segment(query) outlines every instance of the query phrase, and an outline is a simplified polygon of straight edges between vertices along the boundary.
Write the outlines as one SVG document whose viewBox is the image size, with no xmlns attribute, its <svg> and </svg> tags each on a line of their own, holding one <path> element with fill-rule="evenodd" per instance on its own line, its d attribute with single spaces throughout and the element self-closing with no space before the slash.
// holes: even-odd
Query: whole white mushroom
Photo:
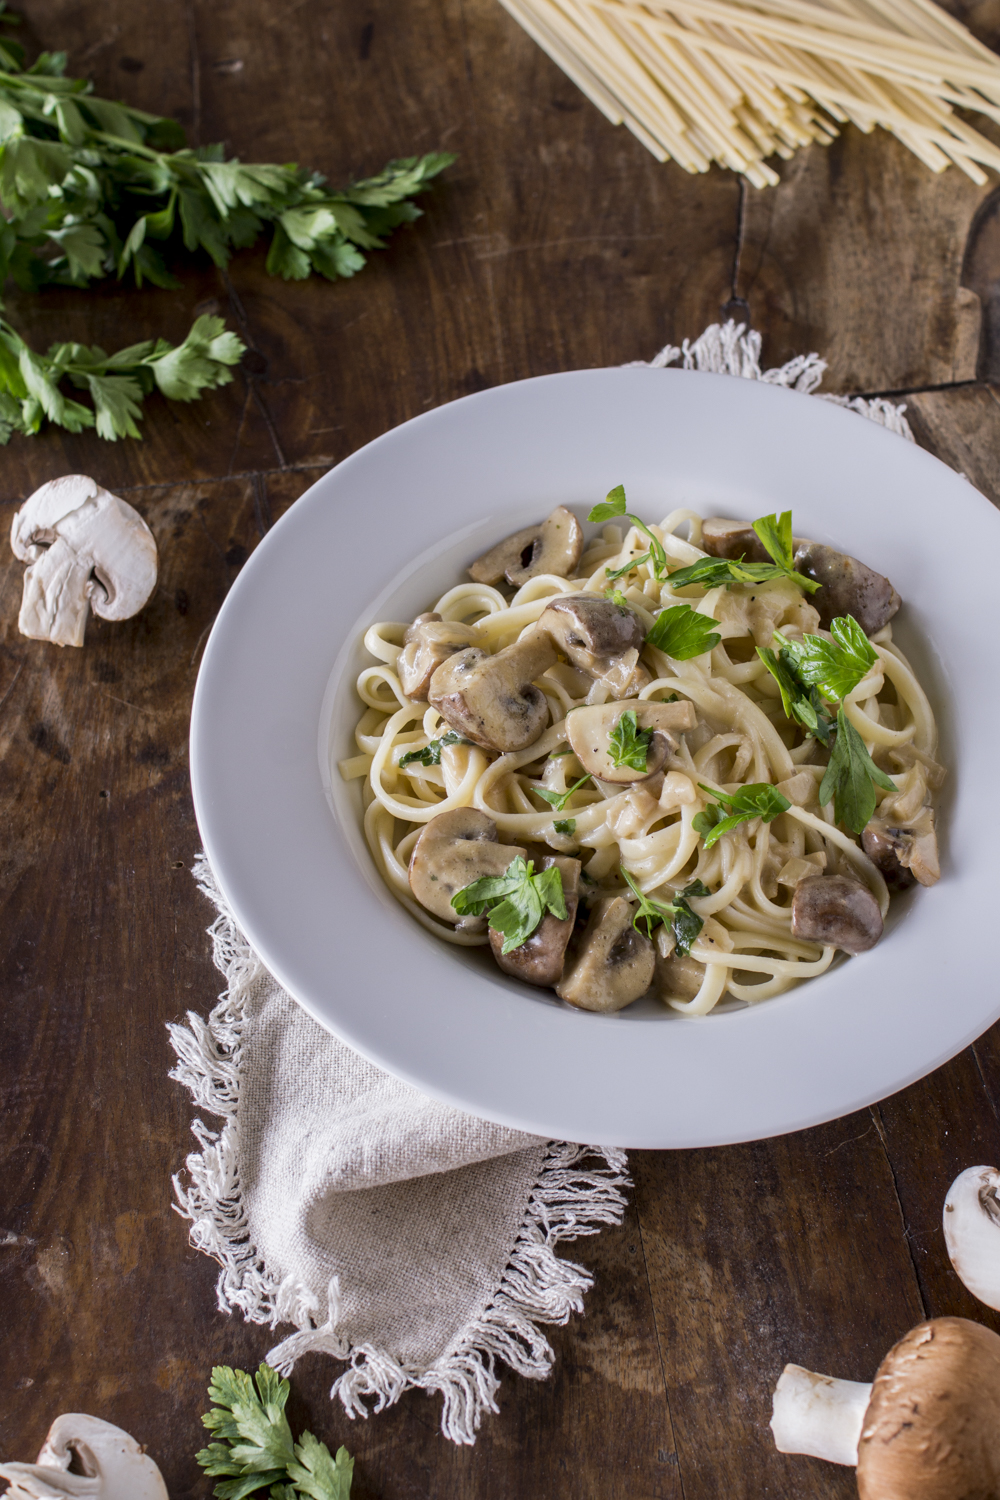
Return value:
<svg viewBox="0 0 1000 1500">
<path fill-rule="evenodd" d="M 70 475 L 48 482 L 35 491 L 14 515 L 10 540 L 15 557 L 27 563 L 18 626 L 24 635 L 62 645 L 83 646 L 88 609 L 108 620 L 124 620 L 140 611 L 156 586 L 158 552 L 151 531 L 135 509 L 85 475 Z"/>
<path fill-rule="evenodd" d="M 0 1476 L 11 1483 L 4 1500 L 62 1500 L 66 1497 L 88 1496 L 100 1500 L 169 1500 L 167 1489 L 156 1465 L 127 1432 L 107 1422 L 85 1414 L 73 1413 L 60 1415 L 52 1425 L 35 1464 L 11 1462 L 0 1464 Z M 70 1472 L 70 1464 L 75 1460 L 79 1473 Z"/>
</svg>

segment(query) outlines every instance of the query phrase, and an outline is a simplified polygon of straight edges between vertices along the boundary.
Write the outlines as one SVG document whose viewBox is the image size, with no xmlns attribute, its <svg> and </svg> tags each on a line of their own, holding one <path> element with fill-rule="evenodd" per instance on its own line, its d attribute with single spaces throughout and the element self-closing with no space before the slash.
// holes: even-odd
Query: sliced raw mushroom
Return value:
<svg viewBox="0 0 1000 1500">
<path fill-rule="evenodd" d="M 48 482 L 32 494 L 14 516 L 11 532 L 12 551 L 19 560 L 27 563 L 18 626 L 23 635 L 61 645 L 83 646 L 88 609 L 107 620 L 123 620 L 136 614 L 150 598 L 157 578 L 157 550 L 151 531 L 135 509 L 85 476 L 72 475 Z"/>
<path fill-rule="evenodd" d="M 925 886 L 934 885 L 940 877 L 940 873 L 933 811 L 927 807 L 910 826 L 895 827 L 877 817 L 869 821 L 862 833 L 862 848 L 883 876 L 889 890 L 904 891 L 916 881 Z"/>
<path fill-rule="evenodd" d="M 796 1366 L 786 1366 L 775 1390 L 772 1430 L 779 1452 L 803 1453 L 845 1465 L 856 1464 L 859 1500 L 994 1500 L 1000 1493 L 1000 1435 L 995 1416 L 1000 1397 L 1000 1336 L 983 1326 L 961 1318 L 945 1317 L 925 1322 L 912 1329 L 885 1355 L 872 1385 L 831 1379 Z"/>
<path fill-rule="evenodd" d="M 750 523 L 726 518 L 713 517 L 705 520 L 702 527 L 702 549 L 711 556 L 730 559 L 743 559 L 749 562 L 768 562 L 772 560 Z"/>
<path fill-rule="evenodd" d="M 544 521 L 520 530 L 486 552 L 469 567 L 468 572 L 474 581 L 493 585 L 505 578 L 510 584 L 520 587 L 530 579 L 541 574 L 551 574 L 569 578 L 582 553 L 584 539 L 582 529 L 576 517 L 565 506 L 559 506 Z"/>
<path fill-rule="evenodd" d="M 501 876 L 518 856 L 525 857 L 524 848 L 498 843 L 496 824 L 485 814 L 473 808 L 459 808 L 436 816 L 426 824 L 415 844 L 410 859 L 408 874 L 411 890 L 420 904 L 440 919 L 468 930 L 485 930 L 487 918 L 461 918 L 451 904 L 454 894 L 477 879 Z"/>
<path fill-rule="evenodd" d="M 943 1226 L 946 1245 L 953 1268 L 965 1287 L 980 1301 L 991 1308 L 1000 1309 L 1000 1173 L 993 1167 L 977 1166 L 964 1170 L 952 1184 L 948 1192 L 943 1213 Z"/>
<path fill-rule="evenodd" d="M 600 781 L 614 785 L 623 785 L 643 780 L 659 772 L 676 748 L 676 734 L 695 728 L 696 710 L 688 699 L 667 703 L 636 699 L 578 708 L 571 711 L 566 720 L 568 740 L 583 769 Z M 644 771 L 625 765 L 616 765 L 612 757 L 610 739 L 623 715 L 634 711 L 638 730 L 653 730 L 647 749 Z"/>
<path fill-rule="evenodd" d="M 794 567 L 806 577 L 816 580 L 821 586 L 811 597 L 811 603 L 819 611 L 821 625 L 828 628 L 833 618 L 851 615 L 869 637 L 883 628 L 899 609 L 901 601 L 889 580 L 853 557 L 817 543 L 803 542 L 797 546 L 794 556 Z"/>
<path fill-rule="evenodd" d="M 11 1462 L 0 1464 L 0 1476 L 11 1483 L 6 1500 L 59 1500 L 63 1497 L 91 1496 L 96 1500 L 169 1500 L 167 1489 L 157 1466 L 127 1432 L 105 1421 L 85 1414 L 71 1413 L 60 1415 L 51 1427 L 35 1464 Z M 70 1472 L 70 1464 L 75 1464 L 76 1472 Z"/>
<path fill-rule="evenodd" d="M 562 976 L 566 949 L 573 931 L 578 903 L 581 862 L 575 858 L 549 855 L 542 857 L 537 866 L 539 870 L 555 866 L 560 870 L 567 917 L 561 920 L 548 911 L 538 928 L 523 944 L 503 955 L 503 935 L 491 928 L 489 933 L 492 952 L 500 968 L 511 975 L 535 986 L 554 987 Z"/>
<path fill-rule="evenodd" d="M 452 655 L 433 673 L 428 692 L 429 701 L 452 728 L 483 748 L 506 753 L 521 750 L 534 743 L 548 723 L 549 709 L 544 693 L 532 682 L 558 660 L 549 636 L 537 629 L 492 656 L 478 647 L 469 647 Z"/>
<path fill-rule="evenodd" d="M 866 951 L 877 943 L 883 932 L 883 922 L 878 902 L 867 886 L 849 877 L 838 875 L 813 875 L 799 881 L 793 895 L 791 925 L 792 935 L 798 938 L 838 948 L 853 955 Z"/>
<path fill-rule="evenodd" d="M 603 1013 L 615 1012 L 634 1002 L 649 988 L 654 975 L 655 959 L 653 944 L 632 926 L 634 908 L 623 896 L 605 896 L 595 902 L 575 952 L 569 956 L 561 981 L 554 987 L 559 996 L 578 1008 Z"/>
<path fill-rule="evenodd" d="M 607 683 L 615 697 L 623 697 L 629 690 L 633 691 L 639 656 L 645 642 L 645 627 L 633 610 L 596 595 L 579 594 L 560 596 L 549 603 L 539 619 L 537 628 L 547 631 L 559 651 L 574 666 Z"/>
<path fill-rule="evenodd" d="M 444 621 L 440 614 L 432 612 L 418 616 L 404 634 L 404 647 L 397 660 L 397 669 L 402 692 L 413 701 L 426 700 L 431 678 L 434 672 L 449 656 L 473 643 L 478 635 L 475 629 L 457 622 Z"/>
</svg>

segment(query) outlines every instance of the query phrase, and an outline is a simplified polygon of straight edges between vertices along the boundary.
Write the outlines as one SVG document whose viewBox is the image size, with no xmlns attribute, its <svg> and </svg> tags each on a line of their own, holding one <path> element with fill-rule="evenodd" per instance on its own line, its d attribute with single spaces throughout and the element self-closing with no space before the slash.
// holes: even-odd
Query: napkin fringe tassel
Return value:
<svg viewBox="0 0 1000 1500">
<path fill-rule="evenodd" d="M 319 1324 L 319 1303 L 310 1289 L 287 1278 L 281 1283 L 269 1272 L 251 1239 L 239 1180 L 240 1134 L 237 1113 L 240 1083 L 244 1000 L 264 967 L 243 938 L 202 855 L 192 871 L 200 887 L 220 913 L 209 929 L 215 962 L 228 984 L 207 1021 L 189 1011 L 186 1024 L 167 1027 L 179 1061 L 169 1076 L 187 1087 L 196 1105 L 224 1121 L 217 1132 L 196 1118 L 191 1125 L 201 1150 L 186 1158 L 187 1183 L 173 1177 L 177 1211 L 191 1222 L 190 1243 L 222 1265 L 216 1291 L 220 1311 L 240 1310 L 248 1321 L 270 1325 L 291 1322 L 299 1329 L 269 1352 L 269 1361 L 287 1375 L 300 1355 L 316 1349 L 350 1361 L 330 1390 L 352 1418 L 383 1410 L 412 1388 L 443 1396 L 442 1433 L 457 1444 L 472 1444 L 485 1412 L 497 1412 L 498 1360 L 526 1378 L 545 1379 L 555 1355 L 539 1324 L 561 1325 L 579 1311 L 594 1279 L 582 1266 L 556 1257 L 555 1246 L 621 1222 L 630 1183 L 623 1149 L 550 1142 L 499 1288 L 481 1314 L 462 1329 L 450 1349 L 426 1369 L 402 1364 L 368 1343 L 349 1349 L 336 1332 L 340 1289 L 334 1284 L 328 1289 L 328 1318 Z"/>
</svg>

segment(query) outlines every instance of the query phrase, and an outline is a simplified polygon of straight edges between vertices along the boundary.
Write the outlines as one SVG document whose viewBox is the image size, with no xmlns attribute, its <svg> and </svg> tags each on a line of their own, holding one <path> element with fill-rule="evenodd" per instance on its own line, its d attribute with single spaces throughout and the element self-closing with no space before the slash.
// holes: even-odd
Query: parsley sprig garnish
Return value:
<svg viewBox="0 0 1000 1500">
<path fill-rule="evenodd" d="M 539 926 L 548 911 L 562 921 L 568 916 L 563 890 L 561 872 L 555 864 L 535 875 L 533 862 L 517 855 L 502 876 L 480 878 L 457 892 L 450 903 L 460 915 L 480 915 L 487 911 L 489 926 L 504 935 L 502 953 L 506 954 L 523 944 Z"/>
<path fill-rule="evenodd" d="M 767 824 L 792 805 L 771 783 L 747 784 L 731 795 L 699 783 L 699 788 L 717 800 L 694 817 L 691 823 L 695 830 L 703 836 L 706 848 L 711 847 L 722 835 L 755 818 L 760 818 Z"/>
<path fill-rule="evenodd" d="M 431 739 L 426 746 L 404 753 L 399 762 L 399 768 L 403 768 L 409 764 L 419 763 L 426 767 L 439 765 L 441 761 L 441 752 L 444 747 L 456 744 L 473 744 L 470 740 L 454 731 L 449 731 L 438 739 Z"/>
<path fill-rule="evenodd" d="M 595 523 L 606 522 L 622 516 L 646 536 L 649 542 L 649 553 L 637 561 L 651 561 L 655 580 L 662 581 L 666 576 L 667 564 L 666 553 L 661 543 L 641 520 L 626 510 L 627 501 L 623 485 L 618 485 L 609 492 L 605 501 L 593 507 L 588 517 L 589 521 Z M 638 562 L 633 562 L 630 567 L 636 566 Z"/>
<path fill-rule="evenodd" d="M 214 1438 L 207 1448 L 196 1454 L 197 1462 L 213 1477 L 224 1476 L 212 1491 L 217 1500 L 238 1500 L 266 1488 L 271 1500 L 349 1500 L 354 1461 L 342 1446 L 334 1458 L 325 1444 L 306 1431 L 296 1443 L 284 1412 L 290 1389 L 289 1382 L 263 1362 L 253 1379 L 244 1371 L 215 1366 L 208 1394 L 214 1405 L 201 1419 Z"/>
<path fill-rule="evenodd" d="M 533 787 L 532 791 L 552 806 L 556 812 L 561 812 L 566 808 L 569 798 L 577 790 L 587 781 L 591 779 L 589 772 L 572 784 L 566 791 L 562 793 L 539 787 Z M 554 826 L 558 829 L 558 823 Z"/>
<path fill-rule="evenodd" d="M 714 628 L 717 622 L 697 612 L 686 604 L 679 604 L 663 610 L 656 618 L 646 638 L 647 643 L 659 649 L 674 660 L 687 660 L 702 654 L 719 644 L 721 637 Z"/>
<path fill-rule="evenodd" d="M 662 923 L 671 927 L 675 942 L 676 951 L 683 956 L 689 955 L 691 944 L 696 940 L 704 925 L 704 921 L 690 908 L 687 898 L 708 896 L 710 892 L 707 886 L 699 880 L 692 881 L 668 903 L 658 901 L 645 895 L 623 867 L 621 873 L 640 903 L 631 923 L 636 931 L 640 930 L 638 924 L 640 920 L 645 921 L 647 938 L 651 938 L 656 927 Z"/>
<path fill-rule="evenodd" d="M 653 729 L 639 729 L 635 710 L 630 709 L 623 713 L 609 736 L 609 755 L 614 767 L 627 767 L 645 773 L 647 768 L 648 750 L 654 734 Z"/>
<path fill-rule="evenodd" d="M 753 528 L 768 554 L 773 559 L 772 563 L 748 563 L 741 560 L 706 557 L 687 567 L 674 571 L 670 576 L 671 588 L 679 588 L 698 583 L 707 590 L 722 585 L 729 587 L 734 583 L 758 583 L 788 577 L 800 588 L 810 593 L 815 592 L 821 584 L 794 570 L 791 512 L 787 511 L 778 516 L 774 513 L 752 522 Z"/>
<path fill-rule="evenodd" d="M 801 641 L 789 639 L 776 630 L 773 637 L 793 661 L 798 675 L 803 683 L 817 687 L 824 697 L 833 701 L 842 701 L 859 684 L 878 660 L 878 655 L 859 624 L 851 615 L 832 619 L 830 627 L 831 640 L 812 634 L 805 634 Z"/>
</svg>

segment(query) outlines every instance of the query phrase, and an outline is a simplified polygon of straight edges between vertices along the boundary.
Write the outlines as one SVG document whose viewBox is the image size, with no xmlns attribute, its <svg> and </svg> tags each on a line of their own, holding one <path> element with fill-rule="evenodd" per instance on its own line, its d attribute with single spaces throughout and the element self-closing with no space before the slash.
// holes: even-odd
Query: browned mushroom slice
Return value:
<svg viewBox="0 0 1000 1500">
<path fill-rule="evenodd" d="M 560 870 L 567 917 L 561 920 L 548 911 L 535 932 L 521 945 L 503 955 L 503 935 L 491 928 L 489 933 L 492 952 L 499 967 L 507 973 L 534 986 L 554 987 L 562 975 L 566 949 L 573 931 L 578 903 L 581 862 L 574 858 L 549 855 L 539 861 L 540 870 L 555 865 Z"/>
<path fill-rule="evenodd" d="M 413 701 L 426 700 L 431 677 L 438 666 L 452 654 L 472 644 L 477 637 L 474 628 L 455 622 L 444 621 L 438 613 L 429 613 L 418 616 L 404 634 L 404 647 L 397 661 L 397 669 L 402 692 Z"/>
<path fill-rule="evenodd" d="M 540 617 L 537 628 L 547 631 L 559 651 L 576 667 L 608 681 L 613 691 L 618 687 L 624 692 L 632 681 L 645 639 L 645 630 L 638 616 L 629 608 L 592 594 L 563 595 L 551 601 Z"/>
<path fill-rule="evenodd" d="M 478 878 L 501 876 L 517 856 L 525 856 L 524 848 L 498 843 L 496 824 L 485 814 L 473 808 L 461 808 L 437 815 L 426 824 L 413 848 L 408 871 L 409 884 L 415 897 L 428 911 L 445 921 L 456 924 L 461 920 L 451 903 L 452 896 Z M 485 917 L 478 925 L 485 927 Z"/>
<path fill-rule="evenodd" d="M 571 711 L 566 721 L 569 744 L 586 772 L 604 782 L 624 785 L 640 781 L 660 771 L 676 747 L 676 734 L 692 729 L 696 722 L 696 710 L 688 700 L 666 703 L 635 699 L 577 708 Z M 647 746 L 644 769 L 616 764 L 612 751 L 611 737 L 623 716 L 630 711 L 635 712 L 637 729 L 654 731 Z"/>
<path fill-rule="evenodd" d="M 535 576 L 546 573 L 568 578 L 580 558 L 583 548 L 583 532 L 575 516 L 565 506 L 558 506 L 545 521 L 522 529 L 495 546 L 475 561 L 467 570 L 474 581 L 492 585 L 504 579 L 519 587 Z"/>
<path fill-rule="evenodd" d="M 744 559 L 751 562 L 768 562 L 772 560 L 750 523 L 726 518 L 713 517 L 705 520 L 702 527 L 702 549 L 711 556 L 729 559 Z"/>
<path fill-rule="evenodd" d="M 575 951 L 569 958 L 561 980 L 555 987 L 558 996 L 578 1008 L 605 1013 L 615 1012 L 634 1002 L 648 989 L 653 979 L 655 960 L 653 944 L 632 927 L 633 907 L 623 896 L 607 896 L 599 899 L 592 908 L 589 920 Z"/>
<path fill-rule="evenodd" d="M 901 601 L 888 579 L 852 557 L 820 544 L 804 542 L 798 544 L 794 556 L 795 568 L 805 576 L 819 582 L 821 586 L 811 597 L 810 601 L 819 613 L 822 626 L 828 628 L 833 618 L 851 615 L 869 636 L 883 628 L 899 609 Z"/>
<path fill-rule="evenodd" d="M 548 635 L 536 630 L 492 656 L 476 646 L 452 654 L 433 674 L 428 691 L 429 702 L 454 729 L 485 749 L 506 753 L 524 749 L 540 736 L 549 719 L 548 703 L 542 691 L 532 682 L 558 660 Z"/>
<path fill-rule="evenodd" d="M 794 937 L 838 948 L 853 955 L 872 949 L 883 933 L 883 923 L 879 905 L 871 891 L 858 881 L 844 876 L 816 875 L 800 880 L 793 895 L 791 927 Z"/>
<path fill-rule="evenodd" d="M 862 848 L 883 875 L 889 890 L 903 891 L 917 881 L 926 886 L 934 885 L 940 876 L 933 811 L 927 807 L 912 823 L 902 827 L 892 826 L 881 819 L 873 818 L 862 832 Z"/>
</svg>

